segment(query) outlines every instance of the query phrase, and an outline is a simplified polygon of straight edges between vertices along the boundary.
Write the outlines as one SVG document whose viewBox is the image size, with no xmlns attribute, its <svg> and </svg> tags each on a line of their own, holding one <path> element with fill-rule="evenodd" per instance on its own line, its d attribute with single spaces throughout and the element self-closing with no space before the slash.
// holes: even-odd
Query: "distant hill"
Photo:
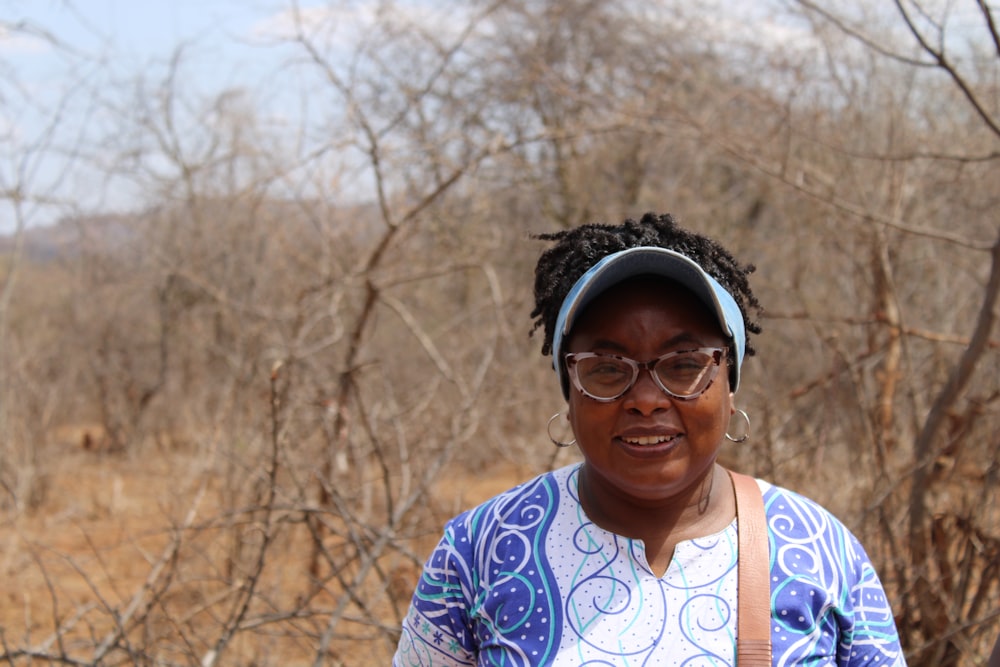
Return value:
<svg viewBox="0 0 1000 667">
<path fill-rule="evenodd" d="M 22 231 L 23 252 L 22 260 L 32 263 L 45 263 L 74 257 L 85 251 L 100 254 L 116 254 L 122 252 L 143 252 L 133 244 L 146 232 L 149 225 L 174 224 L 170 219 L 187 215 L 182 207 L 174 208 L 153 208 L 137 213 L 95 215 L 65 218 L 53 224 L 28 228 Z M 376 206 L 369 204 L 337 207 L 315 201 L 295 201 L 271 200 L 246 208 L 225 200 L 212 201 L 201 202 L 200 214 L 207 220 L 212 221 L 241 216 L 265 216 L 273 225 L 291 229 L 304 241 L 316 233 L 315 225 L 310 222 L 310 218 L 337 216 L 339 232 L 345 237 L 362 244 L 377 236 L 382 228 Z M 0 234 L 0 260 L 10 256 L 16 248 L 17 238 L 13 233 Z"/>
<path fill-rule="evenodd" d="M 113 247 L 134 236 L 134 218 L 118 215 L 92 216 L 81 218 L 64 219 L 54 224 L 27 228 L 22 231 L 22 260 L 35 263 L 46 263 L 62 258 L 72 257 L 84 247 L 86 243 L 102 246 Z M 0 234 L 0 257 L 6 257 L 15 251 L 18 240 L 14 233 Z"/>
</svg>

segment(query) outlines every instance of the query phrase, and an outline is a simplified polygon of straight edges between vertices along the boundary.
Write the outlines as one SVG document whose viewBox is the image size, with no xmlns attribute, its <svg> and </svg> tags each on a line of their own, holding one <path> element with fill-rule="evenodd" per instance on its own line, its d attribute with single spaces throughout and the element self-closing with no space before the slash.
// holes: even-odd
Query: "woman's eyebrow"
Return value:
<svg viewBox="0 0 1000 667">
<path fill-rule="evenodd" d="M 703 346 L 707 343 L 702 338 L 686 332 L 683 332 L 660 343 L 659 348 L 661 349 L 673 347 L 680 344 L 689 344 L 699 346 Z"/>
<path fill-rule="evenodd" d="M 627 351 L 625 346 L 611 339 L 599 339 L 594 341 L 590 347 L 593 349 L 605 349 L 614 351 L 623 354 Z"/>
<path fill-rule="evenodd" d="M 686 332 L 683 332 L 662 341 L 657 345 L 657 349 L 666 350 L 682 345 L 701 347 L 708 345 L 705 341 L 698 337 Z M 622 354 L 627 353 L 627 348 L 619 342 L 613 339 L 600 338 L 592 342 L 589 348 L 593 350 L 600 349 L 607 350 Z"/>
</svg>

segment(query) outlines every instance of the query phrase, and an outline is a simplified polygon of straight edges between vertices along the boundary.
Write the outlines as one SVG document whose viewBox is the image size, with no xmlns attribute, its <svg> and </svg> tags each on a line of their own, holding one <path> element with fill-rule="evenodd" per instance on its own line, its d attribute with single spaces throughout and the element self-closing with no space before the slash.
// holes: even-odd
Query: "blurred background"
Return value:
<svg viewBox="0 0 1000 667">
<path fill-rule="evenodd" d="M 531 234 L 666 211 L 758 267 L 752 282 L 766 310 L 737 402 L 754 423 L 750 442 L 726 447 L 723 462 L 810 496 L 832 510 L 863 540 L 891 596 L 910 666 L 982 665 L 1000 631 L 1000 335 L 994 322 L 1000 278 L 1000 6 L 985 0 L 756 0 L 749 2 L 658 0 L 374 0 L 350 2 L 0 0 L 0 591 L 0 662 L 113 665 L 387 665 L 423 560 L 449 516 L 522 480 L 577 458 L 549 443 L 545 422 L 564 407 L 539 335 L 530 337 L 534 261 L 546 246 Z"/>
</svg>

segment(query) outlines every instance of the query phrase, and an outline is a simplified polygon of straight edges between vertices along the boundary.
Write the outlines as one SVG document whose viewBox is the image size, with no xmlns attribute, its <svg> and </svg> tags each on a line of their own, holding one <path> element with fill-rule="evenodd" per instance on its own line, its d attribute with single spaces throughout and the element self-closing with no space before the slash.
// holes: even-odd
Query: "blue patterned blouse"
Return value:
<svg viewBox="0 0 1000 667">
<path fill-rule="evenodd" d="M 714 535 L 680 543 L 663 578 L 651 573 L 641 541 L 615 535 L 592 524 L 582 511 L 576 492 L 579 463 L 542 475 L 452 519 L 425 566 L 403 626 L 393 667 L 572 665 L 576 667 L 645 666 L 723 667 L 735 665 L 737 567 L 736 522 Z M 896 667 L 905 665 L 893 617 L 881 583 L 860 543 L 836 518 L 815 503 L 792 492 L 760 481 L 770 532 L 773 665 Z"/>
</svg>

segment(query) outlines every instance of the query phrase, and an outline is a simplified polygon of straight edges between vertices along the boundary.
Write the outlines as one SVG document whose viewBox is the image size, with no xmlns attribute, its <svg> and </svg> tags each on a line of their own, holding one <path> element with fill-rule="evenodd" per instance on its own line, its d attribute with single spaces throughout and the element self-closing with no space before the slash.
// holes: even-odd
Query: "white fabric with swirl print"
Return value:
<svg viewBox="0 0 1000 667">
<path fill-rule="evenodd" d="M 576 494 L 578 466 L 574 465 L 541 476 L 452 519 L 427 563 L 407 615 L 394 662 L 395 667 L 475 665 L 607 667 L 612 666 L 732 666 L 735 662 L 736 622 L 736 522 L 717 534 L 679 544 L 664 577 L 658 578 L 649 570 L 642 542 L 621 537 L 593 525 L 583 512 Z M 813 502 L 781 488 L 758 482 L 764 492 L 771 544 L 773 664 L 897 666 L 904 664 L 893 619 L 880 583 L 859 543 L 838 520 Z"/>
</svg>

